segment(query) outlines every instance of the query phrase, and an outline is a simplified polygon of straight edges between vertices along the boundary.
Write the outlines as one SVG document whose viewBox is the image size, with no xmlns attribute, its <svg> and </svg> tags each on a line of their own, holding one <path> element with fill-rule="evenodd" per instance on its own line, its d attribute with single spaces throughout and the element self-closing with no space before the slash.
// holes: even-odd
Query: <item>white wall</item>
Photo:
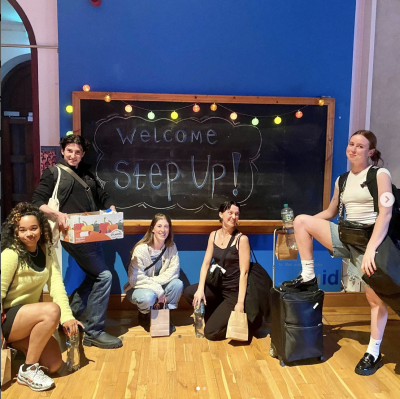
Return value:
<svg viewBox="0 0 400 399">
<path fill-rule="evenodd" d="M 58 145 L 59 139 L 59 96 L 58 63 L 58 53 L 57 49 L 42 49 L 38 48 L 38 55 L 39 102 L 39 111 L 40 117 L 39 121 L 40 137 L 40 142 L 41 146 L 45 146 Z M 57 1 L 53 0 L 18 0 L 19 4 L 24 11 L 32 26 L 36 39 L 37 45 L 58 46 L 57 9 Z"/>
</svg>

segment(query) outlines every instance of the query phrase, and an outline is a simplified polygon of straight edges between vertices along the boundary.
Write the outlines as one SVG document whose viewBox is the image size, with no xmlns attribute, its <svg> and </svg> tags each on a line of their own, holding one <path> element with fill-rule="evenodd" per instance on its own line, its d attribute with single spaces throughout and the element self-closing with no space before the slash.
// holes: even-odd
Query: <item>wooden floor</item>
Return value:
<svg viewBox="0 0 400 399">
<path fill-rule="evenodd" d="M 390 314 L 388 323 L 381 349 L 384 356 L 384 366 L 374 375 L 367 378 L 354 374 L 354 367 L 366 350 L 369 340 L 369 309 L 362 307 L 348 308 L 324 308 L 325 361 L 307 361 L 290 366 L 281 367 L 278 360 L 269 356 L 270 343 L 269 328 L 265 323 L 257 338 L 253 338 L 251 343 L 215 342 L 195 338 L 190 310 L 178 310 L 171 316 L 178 330 L 168 338 L 150 338 L 149 334 L 137 325 L 137 311 L 110 311 L 107 320 L 107 331 L 123 337 L 124 346 L 118 349 L 108 350 L 84 347 L 82 369 L 69 375 L 64 365 L 55 379 L 57 387 L 51 391 L 38 393 L 18 384 L 14 380 L 2 388 L 2 399 L 59 398 L 77 399 L 162 398 L 183 399 L 194 398 L 323 398 L 329 399 L 350 398 L 400 398 L 400 317 Z M 15 376 L 22 359 L 14 362 L 13 371 Z"/>
</svg>

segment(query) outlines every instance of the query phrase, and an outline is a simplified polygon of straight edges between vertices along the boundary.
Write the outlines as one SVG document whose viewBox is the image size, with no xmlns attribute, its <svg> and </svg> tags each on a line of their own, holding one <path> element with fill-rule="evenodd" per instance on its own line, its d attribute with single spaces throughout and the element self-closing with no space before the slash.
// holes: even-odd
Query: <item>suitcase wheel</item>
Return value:
<svg viewBox="0 0 400 399">
<path fill-rule="evenodd" d="M 285 362 L 284 364 L 283 360 L 280 360 L 280 365 L 281 367 L 285 367 Z"/>
<path fill-rule="evenodd" d="M 276 351 L 274 347 L 274 346 L 271 345 L 269 351 L 270 356 L 274 358 L 278 357 L 277 356 Z"/>
</svg>

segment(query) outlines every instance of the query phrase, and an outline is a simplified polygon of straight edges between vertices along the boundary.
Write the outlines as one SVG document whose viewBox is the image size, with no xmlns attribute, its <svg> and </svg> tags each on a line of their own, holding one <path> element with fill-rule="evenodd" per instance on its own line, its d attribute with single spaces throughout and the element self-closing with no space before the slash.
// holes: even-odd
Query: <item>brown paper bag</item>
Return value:
<svg viewBox="0 0 400 399">
<path fill-rule="evenodd" d="M 151 337 L 155 337 L 170 336 L 170 311 L 164 307 L 164 309 L 152 308 L 151 312 L 150 331 Z"/>
<path fill-rule="evenodd" d="M 287 244 L 287 239 L 289 234 L 278 234 L 277 237 L 275 252 L 276 256 L 278 260 L 296 260 L 298 256 L 298 250 L 294 250 L 289 248 Z"/>
<path fill-rule="evenodd" d="M 1 386 L 2 386 L 11 380 L 11 350 L 8 348 L 3 349 L 2 347 L 1 352 Z"/>
<path fill-rule="evenodd" d="M 232 311 L 228 323 L 226 335 L 226 338 L 241 341 L 248 341 L 248 324 L 247 317 L 246 313 L 239 312 L 235 311 Z"/>
</svg>

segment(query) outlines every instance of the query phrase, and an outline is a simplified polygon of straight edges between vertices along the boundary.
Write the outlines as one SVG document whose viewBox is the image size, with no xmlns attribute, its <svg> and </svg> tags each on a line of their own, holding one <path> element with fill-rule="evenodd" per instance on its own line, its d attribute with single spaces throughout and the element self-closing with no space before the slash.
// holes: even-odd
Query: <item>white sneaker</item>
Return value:
<svg viewBox="0 0 400 399">
<path fill-rule="evenodd" d="M 52 379 L 44 373 L 43 369 L 49 370 L 47 368 L 39 365 L 39 362 L 31 366 L 25 371 L 22 370 L 22 364 L 19 370 L 17 378 L 17 382 L 22 385 L 26 385 L 35 391 L 44 391 L 54 387 L 55 385 L 54 380 Z"/>
</svg>

